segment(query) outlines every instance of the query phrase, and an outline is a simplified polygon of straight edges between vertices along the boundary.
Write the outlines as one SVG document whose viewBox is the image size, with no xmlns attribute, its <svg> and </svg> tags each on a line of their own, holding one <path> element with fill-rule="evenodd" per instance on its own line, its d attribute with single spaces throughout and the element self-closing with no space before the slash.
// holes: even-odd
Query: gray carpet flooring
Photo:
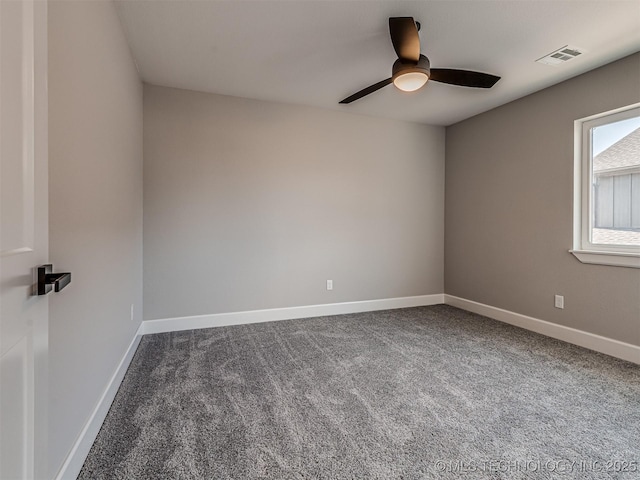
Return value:
<svg viewBox="0 0 640 480">
<path fill-rule="evenodd" d="M 107 417 L 78 478 L 85 479 L 287 479 L 552 478 L 573 479 L 640 478 L 640 367 L 448 306 L 435 306 L 149 335 L 142 340 Z"/>
</svg>

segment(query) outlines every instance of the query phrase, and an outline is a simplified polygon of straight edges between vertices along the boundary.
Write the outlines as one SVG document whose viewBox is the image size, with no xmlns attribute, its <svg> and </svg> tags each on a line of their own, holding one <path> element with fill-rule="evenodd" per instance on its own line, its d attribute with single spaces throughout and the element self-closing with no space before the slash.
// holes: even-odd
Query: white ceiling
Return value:
<svg viewBox="0 0 640 480">
<path fill-rule="evenodd" d="M 346 1 L 306 0 L 288 1 L 198 0 L 126 0 L 117 2 L 120 17 L 143 80 L 148 83 L 249 98 L 328 108 L 356 113 L 438 125 L 448 125 L 562 81 L 640 50 L 640 0 L 584 0 L 408 1 Z M 404 93 L 390 86 L 349 105 L 338 105 L 341 99 L 369 85 L 391 76 L 391 67 L 396 57 L 389 38 L 388 19 L 392 16 L 412 16 L 422 24 L 421 36 L 422 52 L 430 58 L 432 67 L 478 70 L 502 76 L 502 80 L 491 90 L 462 88 L 431 82 L 418 92 Z M 568 44 L 586 49 L 587 54 L 555 67 L 539 64 L 534 60 Z"/>
</svg>

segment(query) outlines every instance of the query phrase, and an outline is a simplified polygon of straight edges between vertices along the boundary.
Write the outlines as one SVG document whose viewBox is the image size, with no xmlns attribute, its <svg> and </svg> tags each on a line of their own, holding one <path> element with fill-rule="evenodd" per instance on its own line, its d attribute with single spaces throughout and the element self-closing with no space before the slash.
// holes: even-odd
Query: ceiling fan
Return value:
<svg viewBox="0 0 640 480">
<path fill-rule="evenodd" d="M 400 90 L 408 92 L 418 90 L 429 80 L 466 87 L 485 88 L 491 88 L 501 78 L 490 74 L 472 71 L 455 69 L 431 69 L 429 59 L 420 53 L 420 39 L 418 33 L 420 29 L 420 23 L 414 21 L 413 17 L 390 17 L 389 22 L 389 27 L 392 43 L 398 58 L 392 66 L 392 77 L 374 84 L 342 100 L 339 104 L 348 104 L 374 92 L 392 83 Z"/>
</svg>

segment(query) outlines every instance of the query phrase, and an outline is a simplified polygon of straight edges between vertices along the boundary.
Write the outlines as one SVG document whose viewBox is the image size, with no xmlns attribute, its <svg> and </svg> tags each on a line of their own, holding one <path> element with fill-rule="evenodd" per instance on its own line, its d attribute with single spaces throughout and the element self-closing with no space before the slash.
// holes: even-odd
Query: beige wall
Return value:
<svg viewBox="0 0 640 480">
<path fill-rule="evenodd" d="M 94 408 L 131 341 L 142 317 L 142 88 L 112 2 L 53 2 L 49 6 L 49 148 L 50 170 L 50 258 L 56 270 L 72 272 L 72 283 L 63 291 L 50 297 L 50 432 L 49 439 L 51 476 L 56 473 Z M 135 304 L 135 319 L 130 318 L 130 305 Z"/>
<path fill-rule="evenodd" d="M 636 54 L 447 128 L 446 151 L 446 202 L 445 291 L 449 294 L 634 344 L 640 346 L 640 269 L 581 264 L 568 250 L 572 247 L 574 141 L 573 136 L 574 120 L 640 101 L 640 54 Z M 566 296 L 564 310 L 554 308 L 554 293 Z"/>
<path fill-rule="evenodd" d="M 144 85 L 144 310 L 146 319 L 443 293 L 444 154 L 444 129 L 306 107 L 293 106 Z M 334 291 L 326 291 L 326 279 L 334 280 Z"/>
</svg>

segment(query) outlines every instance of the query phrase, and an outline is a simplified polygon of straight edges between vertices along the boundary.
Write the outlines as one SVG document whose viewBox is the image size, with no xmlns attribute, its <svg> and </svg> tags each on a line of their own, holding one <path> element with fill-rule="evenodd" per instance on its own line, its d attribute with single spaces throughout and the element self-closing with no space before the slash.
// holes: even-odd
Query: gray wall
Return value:
<svg viewBox="0 0 640 480">
<path fill-rule="evenodd" d="M 444 194 L 444 129 L 312 108 L 286 105 L 144 85 L 144 310 L 146 319 L 443 293 Z M 325 280 L 334 280 L 334 291 L 326 291 Z"/>
<path fill-rule="evenodd" d="M 568 250 L 572 247 L 573 217 L 574 120 L 640 101 L 640 53 L 616 62 L 454 125 L 447 128 L 446 151 L 446 204 L 445 289 L 446 293 L 634 344 L 640 345 L 640 269 L 581 264 Z M 554 309 L 554 294 L 565 295 L 565 310 Z"/>
<path fill-rule="evenodd" d="M 131 341 L 142 317 L 142 88 L 112 2 L 50 2 L 49 9 L 49 148 L 50 170 L 50 258 L 56 270 L 72 272 L 72 283 L 63 291 L 50 297 L 50 463 L 51 475 L 55 474 L 79 434 Z M 135 320 L 130 319 L 130 305 L 135 304 Z"/>
</svg>

